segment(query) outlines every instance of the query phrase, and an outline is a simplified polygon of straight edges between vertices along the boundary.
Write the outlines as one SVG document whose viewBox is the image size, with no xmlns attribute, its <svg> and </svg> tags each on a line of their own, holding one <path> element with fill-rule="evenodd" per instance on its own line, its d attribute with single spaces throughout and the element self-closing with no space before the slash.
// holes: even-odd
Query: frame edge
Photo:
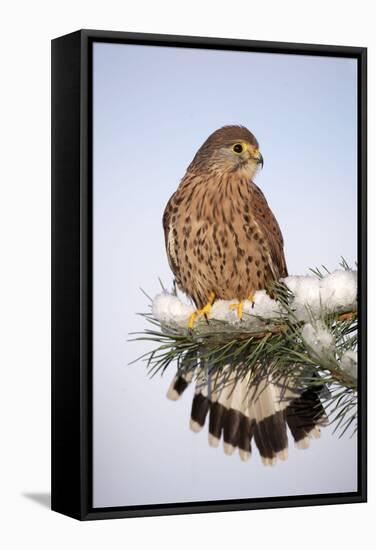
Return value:
<svg viewBox="0 0 376 550">
<path fill-rule="evenodd" d="M 51 509 L 79 520 L 82 516 L 81 509 L 81 428 L 79 424 L 79 415 L 81 402 L 80 347 L 81 334 L 80 325 L 80 199 L 80 171 L 81 161 L 80 138 L 80 99 L 81 93 L 80 32 L 76 32 L 51 41 L 51 51 L 51 114 L 52 118 L 51 131 L 51 210 L 52 214 L 51 227 L 52 262 L 51 268 L 52 282 L 51 336 L 52 340 L 51 353 Z"/>
</svg>

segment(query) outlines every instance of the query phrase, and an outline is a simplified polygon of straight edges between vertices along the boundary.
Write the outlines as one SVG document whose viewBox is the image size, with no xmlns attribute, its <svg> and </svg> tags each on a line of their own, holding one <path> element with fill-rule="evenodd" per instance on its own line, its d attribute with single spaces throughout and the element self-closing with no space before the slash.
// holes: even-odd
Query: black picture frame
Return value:
<svg viewBox="0 0 376 550">
<path fill-rule="evenodd" d="M 88 30 L 81 30 L 52 40 L 52 509 L 77 519 L 83 520 L 256 509 L 299 506 L 365 502 L 367 497 L 367 386 L 366 363 L 367 327 L 367 249 L 366 218 L 367 192 L 366 188 L 367 148 L 367 48 L 271 42 Z M 359 352 L 360 375 L 359 382 L 358 476 L 358 491 L 351 493 L 181 503 L 103 508 L 93 508 L 92 501 L 92 233 L 92 44 L 98 41 L 159 46 L 293 54 L 316 56 L 350 57 L 358 61 L 358 224 Z"/>
</svg>

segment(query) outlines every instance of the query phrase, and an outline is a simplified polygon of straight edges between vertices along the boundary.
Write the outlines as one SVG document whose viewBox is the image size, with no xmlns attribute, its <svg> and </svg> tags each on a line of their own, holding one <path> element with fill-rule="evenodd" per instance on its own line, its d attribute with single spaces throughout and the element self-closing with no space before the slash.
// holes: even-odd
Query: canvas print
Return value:
<svg viewBox="0 0 376 550">
<path fill-rule="evenodd" d="M 350 493 L 358 490 L 357 389 L 358 340 L 357 203 L 357 60 L 343 57 L 212 50 L 97 42 L 93 48 L 93 507 L 108 507 Z"/>
</svg>

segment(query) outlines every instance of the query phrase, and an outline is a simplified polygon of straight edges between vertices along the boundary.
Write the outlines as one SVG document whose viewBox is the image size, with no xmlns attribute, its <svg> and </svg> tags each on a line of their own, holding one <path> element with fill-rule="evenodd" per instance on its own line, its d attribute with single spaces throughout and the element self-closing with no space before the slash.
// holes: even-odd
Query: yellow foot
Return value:
<svg viewBox="0 0 376 550">
<path fill-rule="evenodd" d="M 230 305 L 230 309 L 233 309 L 237 311 L 237 315 L 240 320 L 242 320 L 243 316 L 244 308 L 244 300 L 242 300 L 237 303 L 231 304 Z M 254 304 L 254 296 L 252 293 L 247 299 L 247 300 L 252 302 L 252 308 Z"/>
<path fill-rule="evenodd" d="M 209 297 L 209 299 L 206 305 L 202 308 L 195 311 L 190 315 L 188 325 L 189 328 L 192 329 L 197 318 L 201 317 L 199 316 L 204 316 L 210 313 L 212 306 L 213 303 L 215 299 L 215 294 L 212 292 Z"/>
</svg>

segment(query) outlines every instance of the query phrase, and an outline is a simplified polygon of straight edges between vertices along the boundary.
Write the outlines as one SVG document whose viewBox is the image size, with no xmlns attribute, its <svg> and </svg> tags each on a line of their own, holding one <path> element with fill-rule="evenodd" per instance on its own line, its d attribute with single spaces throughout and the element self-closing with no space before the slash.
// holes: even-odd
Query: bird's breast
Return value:
<svg viewBox="0 0 376 550">
<path fill-rule="evenodd" d="M 189 189 L 185 194 L 185 200 L 182 201 L 182 207 L 181 212 L 191 219 L 199 222 L 213 224 L 213 223 L 230 224 L 234 222 L 235 218 L 241 215 L 244 211 L 244 204 L 249 204 L 250 200 L 250 186 L 248 181 L 243 178 L 238 178 L 233 175 L 224 176 L 219 175 L 216 177 L 212 177 L 207 180 L 198 182 Z"/>
</svg>

